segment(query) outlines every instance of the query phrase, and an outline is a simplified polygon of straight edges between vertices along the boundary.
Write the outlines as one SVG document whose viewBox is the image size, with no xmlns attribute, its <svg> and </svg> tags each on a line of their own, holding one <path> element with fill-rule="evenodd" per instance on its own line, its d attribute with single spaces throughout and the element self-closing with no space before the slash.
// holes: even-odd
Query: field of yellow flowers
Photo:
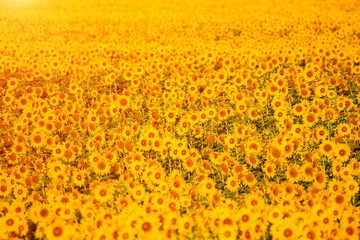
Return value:
<svg viewBox="0 0 360 240">
<path fill-rule="evenodd" d="M 259 240 L 308 239 L 359 239 L 360 207 L 360 2 L 356 0 L 271 0 L 181 0 L 72 1 L 68 0 L 0 0 L 0 239 L 85 239 L 89 240 L 172 239 L 255 239 Z"/>
</svg>

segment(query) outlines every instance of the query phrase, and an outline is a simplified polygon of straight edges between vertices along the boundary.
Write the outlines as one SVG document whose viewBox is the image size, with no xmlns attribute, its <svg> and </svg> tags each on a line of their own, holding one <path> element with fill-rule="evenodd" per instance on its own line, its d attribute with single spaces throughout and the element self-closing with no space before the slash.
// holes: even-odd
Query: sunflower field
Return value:
<svg viewBox="0 0 360 240">
<path fill-rule="evenodd" d="M 146 0 L 79 0 L 0 0 L 0 239 L 158 240 L 167 239 L 205 240 L 240 239 L 271 240 L 296 239 L 359 240 L 360 234 L 360 2 L 356 0 Z"/>
</svg>

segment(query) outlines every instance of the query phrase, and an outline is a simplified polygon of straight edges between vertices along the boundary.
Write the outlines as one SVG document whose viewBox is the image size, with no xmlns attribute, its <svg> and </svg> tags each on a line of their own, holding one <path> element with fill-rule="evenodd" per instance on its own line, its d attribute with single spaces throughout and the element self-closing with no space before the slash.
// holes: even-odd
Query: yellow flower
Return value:
<svg viewBox="0 0 360 240">
<path fill-rule="evenodd" d="M 318 140 L 322 140 L 322 141 L 326 139 L 328 135 L 328 131 L 322 126 L 320 126 L 316 128 L 315 131 L 316 137 Z"/>
<path fill-rule="evenodd" d="M 357 192 L 358 194 L 359 188 L 359 184 L 352 178 L 348 180 L 347 180 L 345 184 L 345 189 L 346 193 L 350 195 L 350 196 L 354 196 Z"/>
<path fill-rule="evenodd" d="M 149 216 L 144 219 L 141 219 L 137 225 L 139 229 L 138 231 L 138 235 L 140 239 L 148 240 L 155 239 L 157 235 L 158 237 L 159 235 L 159 225 L 158 220 Z"/>
<path fill-rule="evenodd" d="M 175 123 L 177 117 L 177 113 L 176 115 L 177 111 L 174 109 L 169 109 L 167 110 L 166 110 L 164 115 L 167 122 L 170 123 Z"/>
<path fill-rule="evenodd" d="M 340 136 L 344 137 L 350 134 L 351 132 L 351 126 L 350 128 L 349 124 L 344 123 L 340 123 L 336 128 L 335 130 Z"/>
<path fill-rule="evenodd" d="M 11 91 L 17 88 L 19 84 L 19 80 L 15 78 L 9 78 L 11 79 L 7 81 L 7 86 L 9 91 Z"/>
<path fill-rule="evenodd" d="M 194 221 L 193 220 L 190 216 L 186 215 L 182 215 L 182 216 L 179 220 L 179 233 L 185 235 L 191 232 L 194 225 Z"/>
<path fill-rule="evenodd" d="M 335 146 L 336 146 L 334 142 L 325 140 L 320 145 L 319 147 L 320 153 L 328 157 L 328 158 L 332 158 L 334 156 L 335 152 Z"/>
<path fill-rule="evenodd" d="M 225 141 L 225 145 L 230 149 L 234 149 L 236 147 L 237 143 L 237 139 L 235 135 L 233 134 L 229 134 L 227 135 L 226 136 Z"/>
<path fill-rule="evenodd" d="M 299 181 L 301 175 L 300 174 L 300 170 L 298 166 L 296 165 L 289 165 L 288 167 L 287 165 L 287 170 L 285 174 L 289 182 L 293 183 Z"/>
<path fill-rule="evenodd" d="M 39 132 L 34 132 L 30 137 L 30 145 L 36 148 L 39 148 L 45 145 L 45 136 L 43 136 L 43 134 Z"/>
<path fill-rule="evenodd" d="M 139 185 L 137 185 L 132 189 L 131 190 L 131 195 L 133 199 L 137 202 L 138 202 L 142 201 L 145 197 L 146 192 L 145 191 L 145 190 L 143 186 L 138 184 Z"/>
<path fill-rule="evenodd" d="M 258 109 L 254 107 L 251 107 L 247 110 L 247 114 L 250 120 L 253 121 L 258 120 L 261 116 L 261 114 L 260 114 Z"/>
<path fill-rule="evenodd" d="M 300 116 L 304 113 L 305 109 L 305 107 L 300 103 L 296 104 L 293 107 L 291 112 L 296 116 Z"/>
<path fill-rule="evenodd" d="M 48 239 L 68 239 L 68 237 L 70 233 L 71 230 L 70 229 L 64 221 L 57 218 L 56 218 L 54 222 L 51 222 L 49 226 L 45 228 L 45 232 Z"/>
<path fill-rule="evenodd" d="M 272 162 L 268 160 L 266 160 L 264 165 L 263 166 L 263 170 L 265 174 L 268 178 L 271 178 L 275 176 L 276 174 L 276 172 L 274 164 L 270 163 Z"/>
<path fill-rule="evenodd" d="M 313 186 L 314 185 L 321 189 L 325 189 L 324 188 L 327 182 L 327 177 L 326 173 L 322 171 L 318 171 L 315 175 L 314 180 Z"/>
<path fill-rule="evenodd" d="M 72 174 L 72 179 L 75 185 L 80 187 L 84 185 L 86 178 L 86 171 L 76 169 Z"/>
<path fill-rule="evenodd" d="M 95 173 L 99 175 L 105 175 L 109 174 L 111 169 L 111 165 L 109 161 L 107 161 L 104 157 L 100 157 L 98 161 L 94 162 L 96 161 L 91 162 L 92 168 Z"/>
<path fill-rule="evenodd" d="M 102 183 L 98 185 L 92 190 L 94 198 L 101 203 L 104 203 L 114 199 L 114 196 L 113 196 L 115 189 L 111 186 L 108 185 L 110 184 Z"/>
<path fill-rule="evenodd" d="M 242 179 L 242 183 L 250 187 L 253 187 L 257 182 L 257 181 L 253 174 L 250 172 L 251 173 L 247 173 Z"/>
<path fill-rule="evenodd" d="M 21 200 L 27 197 L 28 192 L 28 188 L 27 188 L 24 186 L 20 184 L 19 184 L 15 186 L 14 191 L 14 197 L 17 199 Z M 1 191 L 1 186 L 0 189 Z"/>
<path fill-rule="evenodd" d="M 309 113 L 305 113 L 303 116 L 304 125 L 307 127 L 311 128 L 313 126 L 317 123 L 318 119 L 317 115 L 313 114 L 315 113 L 307 112 Z"/>
<path fill-rule="evenodd" d="M 334 151 L 335 153 L 335 155 L 340 162 L 344 162 L 348 160 L 351 153 L 351 151 L 350 147 L 346 144 L 337 144 Z"/>
<path fill-rule="evenodd" d="M 5 197 L 9 196 L 11 194 L 12 188 L 10 185 L 5 182 L 1 182 L 0 185 L 0 196 Z"/>
<path fill-rule="evenodd" d="M 226 188 L 233 192 L 236 192 L 239 187 L 239 181 L 237 177 L 231 176 L 227 178 L 226 184 Z"/>
<path fill-rule="evenodd" d="M 304 127 L 302 125 L 298 124 L 294 124 L 291 129 L 291 132 L 294 137 L 298 137 L 302 138 L 304 131 Z"/>
<path fill-rule="evenodd" d="M 200 189 L 200 192 L 204 194 L 205 195 L 210 196 L 214 194 L 216 190 L 215 185 L 216 184 L 214 180 L 210 178 L 206 178 L 202 180 L 199 185 Z"/>
<path fill-rule="evenodd" d="M 309 182 L 313 181 L 315 176 L 314 169 L 311 163 L 308 163 L 304 164 L 301 168 L 301 173 L 300 178 L 302 181 Z"/>
<path fill-rule="evenodd" d="M 182 162 L 183 162 L 184 169 L 190 172 L 194 171 L 196 169 L 197 163 L 194 158 L 190 157 L 187 157 L 189 158 L 185 158 Z"/>
</svg>

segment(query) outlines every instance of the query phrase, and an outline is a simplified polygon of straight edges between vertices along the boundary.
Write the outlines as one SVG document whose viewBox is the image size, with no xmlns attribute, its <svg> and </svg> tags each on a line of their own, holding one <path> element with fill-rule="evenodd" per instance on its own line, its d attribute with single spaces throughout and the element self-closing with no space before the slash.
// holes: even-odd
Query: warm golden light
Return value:
<svg viewBox="0 0 360 240">
<path fill-rule="evenodd" d="M 360 6 L 357 0 L 207 0 L 12 0 L 0 0 L 0 239 L 128 239 L 150 240 L 173 239 L 249 240 L 318 239 L 359 239 L 360 205 L 359 181 L 360 115 Z"/>
</svg>

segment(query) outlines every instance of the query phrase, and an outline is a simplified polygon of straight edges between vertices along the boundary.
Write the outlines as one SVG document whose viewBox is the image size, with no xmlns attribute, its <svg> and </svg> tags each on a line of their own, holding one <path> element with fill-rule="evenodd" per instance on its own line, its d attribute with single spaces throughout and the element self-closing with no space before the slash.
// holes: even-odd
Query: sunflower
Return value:
<svg viewBox="0 0 360 240">
<path fill-rule="evenodd" d="M 138 225 L 137 225 L 139 229 L 138 231 L 138 235 L 139 239 L 145 239 L 143 240 L 151 239 L 149 240 L 154 239 L 160 234 L 159 229 L 159 225 L 157 219 L 155 219 L 150 216 L 140 220 Z"/>
<path fill-rule="evenodd" d="M 292 143 L 290 142 L 287 143 L 282 145 L 282 147 L 281 152 L 283 156 L 287 158 L 291 158 L 294 152 L 294 148 Z"/>
<path fill-rule="evenodd" d="M 347 165 L 346 167 L 342 168 L 340 174 L 340 178 L 344 180 L 346 182 L 350 180 L 351 179 L 353 179 L 351 175 L 351 171 Z"/>
<path fill-rule="evenodd" d="M 337 144 L 334 151 L 335 153 L 335 155 L 340 162 L 344 162 L 348 160 L 351 153 L 351 149 L 350 148 L 347 144 Z"/>
<path fill-rule="evenodd" d="M 127 228 L 123 228 L 121 229 L 120 230 L 117 235 L 118 236 L 117 239 L 121 240 L 125 240 L 134 239 L 135 237 L 134 232 Z"/>
<path fill-rule="evenodd" d="M 340 211 L 348 204 L 351 196 L 343 194 L 344 193 L 336 193 L 332 195 L 331 198 L 333 205 L 334 208 L 339 210 Z"/>
<path fill-rule="evenodd" d="M 168 109 L 166 110 L 164 115 L 167 122 L 170 123 L 175 123 L 177 116 L 176 112 L 177 113 L 176 109 Z"/>
<path fill-rule="evenodd" d="M 259 119 L 261 116 L 261 114 L 260 114 L 258 109 L 254 107 L 250 107 L 247 111 L 247 115 L 251 121 L 255 121 Z"/>
<path fill-rule="evenodd" d="M 6 103 L 4 104 L 8 106 L 12 105 L 15 99 L 14 96 L 7 91 L 5 95 L 4 97 L 3 95 L 3 99 L 2 97 L 4 103 Z"/>
<path fill-rule="evenodd" d="M 216 108 L 212 107 L 208 107 L 205 112 L 206 112 L 207 119 L 211 119 L 215 118 L 216 114 L 217 113 Z"/>
<path fill-rule="evenodd" d="M 293 183 L 299 181 L 301 174 L 300 176 L 300 171 L 299 166 L 295 165 L 290 165 L 288 166 L 287 167 L 287 172 L 286 170 L 285 174 L 289 182 Z"/>
<path fill-rule="evenodd" d="M 13 188 L 11 187 L 13 186 L 11 186 L 5 182 L 1 181 L 0 186 L 0 196 L 5 197 L 6 197 L 10 195 Z"/>
<path fill-rule="evenodd" d="M 36 219 L 37 222 L 38 220 L 40 224 L 43 224 L 49 222 L 53 219 L 55 213 L 52 210 L 50 206 L 51 205 L 41 204 L 37 204 L 31 209 L 35 212 L 33 214 Z"/>
<path fill-rule="evenodd" d="M 233 240 L 237 239 L 237 234 L 238 236 L 237 229 L 226 227 L 222 227 L 224 228 L 221 228 L 219 235 L 218 235 L 220 239 L 230 239 L 228 240 L 235 239 Z"/>
<path fill-rule="evenodd" d="M 17 224 L 17 227 L 15 233 L 20 236 L 25 236 L 26 234 L 29 230 L 28 222 L 26 218 L 20 218 L 20 219 Z"/>
<path fill-rule="evenodd" d="M 285 99 L 277 97 L 274 97 L 272 101 L 271 100 L 271 105 L 275 111 L 278 110 L 282 109 L 286 109 L 287 107 L 287 103 Z"/>
<path fill-rule="evenodd" d="M 320 153 L 328 157 L 329 159 L 333 157 L 335 153 L 335 146 L 336 146 L 334 142 L 325 140 L 323 140 L 323 141 L 320 145 L 319 147 Z"/>
<path fill-rule="evenodd" d="M 51 222 L 49 226 L 45 228 L 45 233 L 48 239 L 66 239 L 69 237 L 70 231 L 69 227 L 66 225 L 65 221 L 61 220 L 57 218 L 55 221 Z"/>
<path fill-rule="evenodd" d="M 200 183 L 200 192 L 204 194 L 205 195 L 212 196 L 215 192 L 216 190 L 215 186 L 216 184 L 214 180 L 210 178 L 204 178 Z"/>
<path fill-rule="evenodd" d="M 351 196 L 353 196 L 358 193 L 359 189 L 359 184 L 352 178 L 348 180 L 347 180 L 345 184 L 345 192 Z"/>
<path fill-rule="evenodd" d="M 281 122 L 285 121 L 284 120 L 287 116 L 287 111 L 284 109 L 276 109 L 274 113 L 274 118 L 277 120 Z"/>
<path fill-rule="evenodd" d="M 162 168 L 158 167 L 160 168 L 157 168 L 153 170 L 151 170 L 151 173 L 150 178 L 152 182 L 158 185 L 162 182 L 164 181 L 165 175 L 165 174 Z"/>
<path fill-rule="evenodd" d="M 257 157 L 256 153 L 251 153 L 251 152 L 247 154 L 246 157 L 246 163 L 253 168 L 257 168 L 259 166 L 260 162 L 259 158 Z"/>
<path fill-rule="evenodd" d="M 333 162 L 332 160 L 332 169 L 331 167 L 333 175 L 339 177 L 341 176 L 342 168 L 343 168 L 342 166 L 342 162 L 338 161 L 340 160 L 336 158 L 336 160 L 335 158 Z"/>
<path fill-rule="evenodd" d="M 101 203 L 104 203 L 114 199 L 114 198 L 113 194 L 115 190 L 112 186 L 109 186 L 109 184 L 104 183 L 100 183 L 102 184 L 97 185 L 92 191 L 94 198 Z"/>
<path fill-rule="evenodd" d="M 328 87 L 327 85 L 320 85 L 316 87 L 315 90 L 315 95 L 319 97 L 322 97 L 327 95 Z"/>
<path fill-rule="evenodd" d="M 73 150 L 69 148 L 70 149 L 65 149 L 63 153 L 63 160 L 66 162 L 72 162 L 76 159 L 76 155 L 74 151 L 73 153 Z"/>
<path fill-rule="evenodd" d="M 252 153 L 256 153 L 256 154 L 261 152 L 262 148 L 262 146 L 260 142 L 259 141 L 259 140 L 254 139 L 252 140 L 251 140 L 247 142 L 246 141 L 246 146 L 245 151 L 248 152 Z"/>
<path fill-rule="evenodd" d="M 187 234 L 191 232 L 194 225 L 195 225 L 193 219 L 189 216 L 184 214 L 179 220 L 178 229 L 180 234 L 186 235 Z"/>
<path fill-rule="evenodd" d="M 246 112 L 248 108 L 245 102 L 238 102 L 236 103 L 236 107 L 235 109 L 237 113 L 242 114 Z"/>
<path fill-rule="evenodd" d="M 273 228 L 276 226 L 278 226 L 276 234 L 274 231 L 274 239 L 297 239 L 298 231 L 296 227 L 296 225 L 291 219 L 287 219 L 282 221 L 281 220 L 281 225 L 275 224 Z"/>
<path fill-rule="evenodd" d="M 304 130 L 304 126 L 303 126 L 299 124 L 294 124 L 291 129 L 291 133 L 294 137 L 298 137 L 302 138 L 303 136 Z"/>
<path fill-rule="evenodd" d="M 325 189 L 324 188 L 327 182 L 327 177 L 326 173 L 322 171 L 318 171 L 315 175 L 314 177 L 314 181 L 313 185 L 314 185 L 321 189 Z"/>
<path fill-rule="evenodd" d="M 303 119 L 304 123 L 305 126 L 310 128 L 316 124 L 318 120 L 318 116 L 313 113 L 309 112 L 303 115 Z"/>
<path fill-rule="evenodd" d="M 324 121 L 329 121 L 331 123 L 335 122 L 338 115 L 333 108 L 325 108 L 321 113 L 321 120 Z"/>
<path fill-rule="evenodd" d="M 300 98 L 301 97 L 305 99 L 309 97 L 310 97 L 311 93 L 311 92 L 306 86 L 305 88 L 301 88 L 297 91 L 299 91 Z"/>
<path fill-rule="evenodd" d="M 13 77 L 11 77 L 7 82 L 7 86 L 9 91 L 11 91 L 17 88 L 19 84 L 19 80 Z"/>
<path fill-rule="evenodd" d="M 242 231 L 246 231 L 249 227 L 253 225 L 257 218 L 256 218 L 257 216 L 248 208 L 241 208 L 239 213 L 237 214 L 240 225 L 241 232 Z"/>
<path fill-rule="evenodd" d="M 301 181 L 309 182 L 313 181 L 315 176 L 314 169 L 311 163 L 305 163 L 300 169 L 300 174 L 299 179 L 303 180 Z"/>
<path fill-rule="evenodd" d="M 230 190 L 232 192 L 236 192 L 239 187 L 239 182 L 237 177 L 231 176 L 227 178 L 226 184 L 226 188 Z"/>
<path fill-rule="evenodd" d="M 341 224 L 340 231 L 343 232 L 343 237 L 344 235 L 345 239 L 351 240 L 355 240 L 359 238 L 359 234 L 360 232 L 358 228 L 356 223 L 352 223 L 352 224 L 347 223 L 345 224 Z"/>
<path fill-rule="evenodd" d="M 268 95 L 275 96 L 278 94 L 279 89 L 278 85 L 274 82 L 273 81 L 269 81 L 266 87 L 267 91 L 270 94 Z"/>
<path fill-rule="evenodd" d="M 100 119 L 98 115 L 99 114 L 97 114 L 94 112 L 90 112 L 87 116 L 87 122 L 96 124 L 100 123 Z"/>
<path fill-rule="evenodd" d="M 275 176 L 276 174 L 276 172 L 275 167 L 273 163 L 270 162 L 272 161 L 266 160 L 264 165 L 263 166 L 263 170 L 265 174 L 268 178 L 271 178 Z"/>
<path fill-rule="evenodd" d="M 219 119 L 219 120 L 223 120 L 227 119 L 230 115 L 228 112 L 228 109 L 226 108 L 219 108 L 217 112 L 218 113 L 217 115 Z"/>
<path fill-rule="evenodd" d="M 358 161 L 355 157 L 351 157 L 348 166 L 351 173 L 351 175 L 359 176 L 360 162 L 358 162 Z"/>
<path fill-rule="evenodd" d="M 272 207 L 268 208 L 267 211 L 267 215 L 269 218 L 269 222 L 274 224 L 274 223 L 278 222 L 283 218 L 283 214 L 281 210 L 279 210 L 281 209 L 275 206 L 273 204 Z"/>
<path fill-rule="evenodd" d="M 304 237 L 305 235 L 307 239 L 318 239 L 320 235 L 318 231 L 314 227 L 310 226 L 306 226 L 303 231 Z"/>
<path fill-rule="evenodd" d="M 257 182 L 257 181 L 253 174 L 250 172 L 251 173 L 247 173 L 242 179 L 242 183 L 250 187 L 253 187 Z"/>
<path fill-rule="evenodd" d="M 187 157 L 189 158 L 185 158 L 182 163 L 183 163 L 184 169 L 189 172 L 191 172 L 195 170 L 197 165 L 197 161 L 195 161 L 195 159 L 191 157 Z"/>
<path fill-rule="evenodd" d="M 143 162 L 139 161 L 132 161 L 130 165 L 130 169 L 129 169 L 132 174 L 136 177 L 138 177 L 142 175 L 144 170 Z"/>
<path fill-rule="evenodd" d="M 12 146 L 12 151 L 16 153 L 16 154 L 22 156 L 20 155 L 26 154 L 27 150 L 27 145 L 26 147 L 25 143 L 17 143 Z"/>
<path fill-rule="evenodd" d="M 269 149 L 268 154 L 268 156 L 270 160 L 277 161 L 281 159 L 282 158 L 282 154 L 281 149 L 280 147 L 273 146 Z"/>
<path fill-rule="evenodd" d="M 178 125 L 176 127 L 176 131 L 179 136 L 182 136 L 186 134 L 189 130 L 191 126 L 190 122 L 185 118 L 181 118 Z"/>
<path fill-rule="evenodd" d="M 124 95 L 122 95 L 118 98 L 117 102 L 118 100 L 118 105 L 120 108 L 120 109 L 124 110 L 128 108 L 129 108 L 130 104 L 131 104 L 131 100 L 128 96 Z"/>
<path fill-rule="evenodd" d="M 206 87 L 203 92 L 202 94 L 207 98 L 209 99 L 213 98 L 216 94 L 216 92 L 214 88 L 215 87 Z"/>
<path fill-rule="evenodd" d="M 350 128 L 349 124 L 344 123 L 340 123 L 336 128 L 335 130 L 339 135 L 343 137 L 347 136 L 351 134 L 351 126 Z"/>
<path fill-rule="evenodd" d="M 298 117 L 299 116 L 303 115 L 305 111 L 305 106 L 304 106 L 300 103 L 296 104 L 295 104 L 292 109 L 291 112 L 293 114 Z"/>
<path fill-rule="evenodd" d="M 101 157 L 98 161 L 95 162 L 95 161 L 90 162 L 93 170 L 96 174 L 101 175 L 105 175 L 109 174 L 111 169 L 111 165 L 105 158 Z"/>
<path fill-rule="evenodd" d="M 264 210 L 265 204 L 265 202 L 263 198 L 261 193 L 258 191 L 254 192 L 251 192 L 253 193 L 247 195 L 245 198 L 245 203 L 246 207 L 247 207 L 255 211 L 260 211 Z"/>
<path fill-rule="evenodd" d="M 3 226 L 1 231 L 0 232 L 3 235 L 1 236 L 5 236 L 5 233 L 16 232 L 18 229 L 20 222 L 21 224 L 21 219 L 16 214 L 12 213 L 9 213 L 4 216 L 0 218 L 0 222 L 1 226 Z M 7 239 L 9 239 L 8 236 Z"/>
<path fill-rule="evenodd" d="M 318 140 L 324 141 L 326 139 L 328 135 L 328 131 L 322 126 L 318 126 L 320 127 L 316 127 L 315 131 L 315 135 Z"/>
<path fill-rule="evenodd" d="M 34 132 L 34 134 L 33 132 L 29 138 L 30 138 L 30 145 L 36 148 L 40 148 L 45 145 L 45 136 L 43 136 L 43 134 L 39 132 Z"/>
<path fill-rule="evenodd" d="M 131 195 L 133 199 L 137 202 L 138 202 L 142 201 L 145 197 L 146 191 L 145 193 L 145 188 L 141 185 L 137 185 L 132 189 L 131 190 Z"/>
<path fill-rule="evenodd" d="M 14 193 L 13 191 L 15 199 L 17 199 L 21 200 L 27 197 L 28 192 L 28 188 L 27 188 L 24 186 L 20 184 L 19 184 L 14 187 Z M 1 190 L 1 186 L 0 188 Z"/>
<path fill-rule="evenodd" d="M 80 187 L 84 185 L 86 178 L 86 171 L 80 170 L 76 169 L 78 170 L 75 170 L 72 174 L 72 179 L 75 185 L 75 186 L 79 186 Z"/>
<path fill-rule="evenodd" d="M 235 135 L 233 134 L 229 134 L 227 135 L 226 136 L 225 140 L 225 144 L 229 149 L 233 149 L 235 148 L 237 143 L 237 139 Z"/>
</svg>

